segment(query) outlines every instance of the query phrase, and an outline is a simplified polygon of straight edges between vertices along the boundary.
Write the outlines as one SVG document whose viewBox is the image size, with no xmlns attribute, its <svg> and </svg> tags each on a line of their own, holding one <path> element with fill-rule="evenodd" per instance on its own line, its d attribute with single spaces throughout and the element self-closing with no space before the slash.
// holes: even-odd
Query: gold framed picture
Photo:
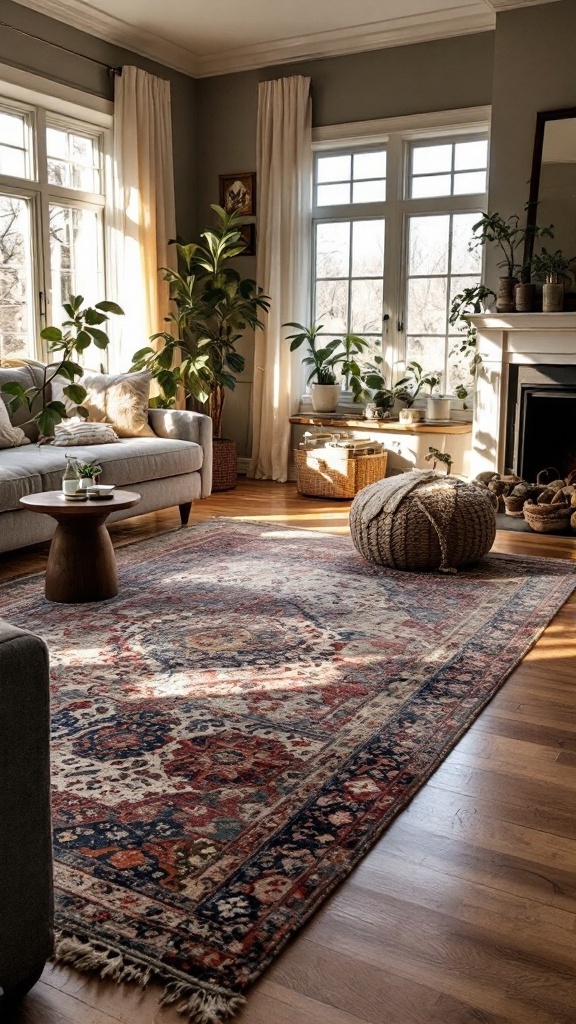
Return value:
<svg viewBox="0 0 576 1024">
<path fill-rule="evenodd" d="M 256 172 L 219 175 L 220 195 L 220 204 L 229 214 L 233 213 L 239 216 L 254 216 L 256 212 Z"/>
</svg>

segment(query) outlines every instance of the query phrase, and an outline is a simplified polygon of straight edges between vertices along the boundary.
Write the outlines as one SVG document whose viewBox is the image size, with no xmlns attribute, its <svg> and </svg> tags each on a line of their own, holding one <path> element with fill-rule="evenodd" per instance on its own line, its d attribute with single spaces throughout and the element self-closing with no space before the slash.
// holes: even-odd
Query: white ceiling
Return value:
<svg viewBox="0 0 576 1024">
<path fill-rule="evenodd" d="M 496 12 L 556 0 L 287 0 L 211 0 L 105 0 L 17 0 L 21 4 L 195 77 L 202 77 L 310 58 L 379 49 L 384 47 L 490 30 L 494 27 Z"/>
</svg>

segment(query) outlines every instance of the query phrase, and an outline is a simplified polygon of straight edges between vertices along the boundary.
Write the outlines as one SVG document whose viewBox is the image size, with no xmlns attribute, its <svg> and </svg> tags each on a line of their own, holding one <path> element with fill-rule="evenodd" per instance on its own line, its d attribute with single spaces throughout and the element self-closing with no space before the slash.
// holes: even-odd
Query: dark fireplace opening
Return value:
<svg viewBox="0 0 576 1024">
<path fill-rule="evenodd" d="M 567 477 L 576 467 L 576 366 L 536 366 L 510 366 L 507 426 L 506 467 L 530 482 L 535 481 L 540 470 L 549 466 L 557 467 L 561 478 Z"/>
</svg>

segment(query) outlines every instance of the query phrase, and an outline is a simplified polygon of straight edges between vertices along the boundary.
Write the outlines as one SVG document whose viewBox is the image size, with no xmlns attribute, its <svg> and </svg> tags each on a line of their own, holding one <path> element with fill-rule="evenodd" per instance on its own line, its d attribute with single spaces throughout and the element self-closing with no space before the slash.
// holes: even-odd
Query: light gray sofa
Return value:
<svg viewBox="0 0 576 1024">
<path fill-rule="evenodd" d="M 0 620 L 0 1021 L 12 999 L 23 995 L 39 977 L 52 948 L 53 909 L 49 761 L 49 683 L 48 652 L 45 644 L 40 638 Z"/>
<path fill-rule="evenodd" d="M 111 521 L 179 505 L 182 524 L 187 522 L 193 500 L 210 495 L 212 476 L 212 420 L 194 411 L 149 409 L 149 421 L 155 437 L 124 438 L 116 443 L 68 448 L 36 443 L 35 424 L 24 425 L 30 414 L 23 407 L 10 417 L 13 424 L 22 427 L 33 443 L 14 448 L 0 449 L 0 552 L 46 541 L 52 536 L 57 523 L 50 517 L 38 514 L 19 506 L 19 498 L 32 493 L 60 489 L 66 451 L 70 451 L 83 462 L 96 461 L 103 467 L 100 482 L 135 491 L 141 495 L 141 502 L 134 508 L 111 514 Z M 0 367 L 0 385 L 17 380 L 26 389 L 41 382 L 40 364 L 30 364 L 13 367 Z M 0 399 L 8 406 L 9 396 L 0 392 Z"/>
</svg>

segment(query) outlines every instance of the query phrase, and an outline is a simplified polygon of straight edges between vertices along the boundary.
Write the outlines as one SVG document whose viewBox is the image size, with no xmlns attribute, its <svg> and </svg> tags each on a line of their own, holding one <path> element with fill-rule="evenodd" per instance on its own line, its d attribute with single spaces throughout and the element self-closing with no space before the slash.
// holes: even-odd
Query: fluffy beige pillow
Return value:
<svg viewBox="0 0 576 1024">
<path fill-rule="evenodd" d="M 148 423 L 148 403 L 151 374 L 145 370 L 132 373 L 125 373 L 113 375 L 105 374 L 93 374 L 82 377 L 80 382 L 87 392 L 87 398 L 82 404 L 87 409 L 90 420 L 97 422 L 107 421 L 111 424 L 119 437 L 156 436 Z"/>
<path fill-rule="evenodd" d="M 8 410 L 3 400 L 0 397 L 0 449 L 4 449 L 29 444 L 30 440 L 21 428 L 13 426 L 11 423 Z"/>
</svg>

